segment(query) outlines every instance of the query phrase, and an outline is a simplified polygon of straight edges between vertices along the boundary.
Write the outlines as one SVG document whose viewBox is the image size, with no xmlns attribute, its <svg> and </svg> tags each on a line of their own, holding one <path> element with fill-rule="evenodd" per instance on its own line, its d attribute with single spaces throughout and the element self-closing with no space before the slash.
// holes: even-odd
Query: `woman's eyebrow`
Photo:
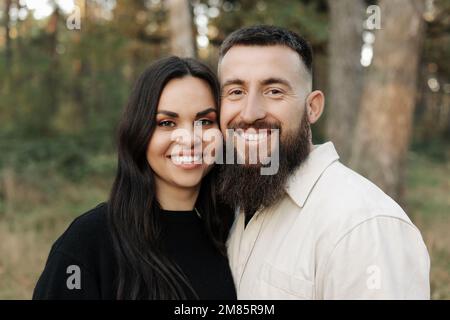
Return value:
<svg viewBox="0 0 450 320">
<path fill-rule="evenodd" d="M 196 117 L 200 117 L 208 114 L 212 112 L 217 113 L 217 109 L 211 107 L 204 110 L 197 113 L 196 112 Z M 176 113 L 171 111 L 164 110 L 161 110 L 157 111 L 157 114 L 163 114 L 174 118 L 178 118 L 180 116 Z"/>
<path fill-rule="evenodd" d="M 205 116 L 206 115 L 211 112 L 217 113 L 217 110 L 216 109 L 211 107 L 197 113 L 196 116 L 197 117 Z"/>
<path fill-rule="evenodd" d="M 169 111 L 164 110 L 161 110 L 157 111 L 157 114 L 164 114 L 171 117 L 176 118 L 179 116 L 177 113 Z"/>
</svg>

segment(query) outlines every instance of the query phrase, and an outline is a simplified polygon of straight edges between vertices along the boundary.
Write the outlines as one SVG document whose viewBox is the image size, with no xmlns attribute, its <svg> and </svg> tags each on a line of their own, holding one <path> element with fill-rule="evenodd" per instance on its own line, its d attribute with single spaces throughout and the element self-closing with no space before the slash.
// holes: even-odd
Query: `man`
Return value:
<svg viewBox="0 0 450 320">
<path fill-rule="evenodd" d="M 270 26 L 254 26 L 237 30 L 225 39 L 221 47 L 218 69 L 222 92 L 221 123 L 226 139 L 236 141 L 235 154 L 245 160 L 243 164 L 223 165 L 219 193 L 225 201 L 239 209 L 228 242 L 229 258 L 239 299 L 429 299 L 429 256 L 419 231 L 400 207 L 372 183 L 343 165 L 331 142 L 316 146 L 312 145 L 310 125 L 319 120 L 324 108 L 324 94 L 319 90 L 312 91 L 312 52 L 307 42 L 297 34 L 281 28 Z M 279 144 L 270 142 L 270 153 L 279 152 L 279 169 L 275 175 L 262 175 L 260 169 L 266 165 L 262 163 L 250 164 L 247 152 L 256 145 L 267 143 L 269 139 L 255 134 L 264 129 L 279 130 Z M 225 129 L 242 130 L 240 135 Z"/>
</svg>

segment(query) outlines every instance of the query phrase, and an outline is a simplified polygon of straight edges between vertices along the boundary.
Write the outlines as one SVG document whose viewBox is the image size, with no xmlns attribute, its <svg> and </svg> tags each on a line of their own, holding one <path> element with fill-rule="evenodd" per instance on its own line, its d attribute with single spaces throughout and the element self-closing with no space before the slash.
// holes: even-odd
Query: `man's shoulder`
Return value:
<svg viewBox="0 0 450 320">
<path fill-rule="evenodd" d="M 363 246 L 371 245 L 375 239 L 383 239 L 389 236 L 393 237 L 399 241 L 415 241 L 421 248 L 425 248 L 419 229 L 415 226 L 406 213 L 396 202 L 373 183 L 349 168 L 336 161 L 326 169 L 318 180 L 303 209 L 308 211 L 307 215 L 300 214 L 299 216 L 309 216 L 314 226 L 314 239 L 320 242 L 315 244 L 317 248 L 323 248 L 324 257 L 328 256 L 341 240 L 351 235 L 356 242 Z"/>
<path fill-rule="evenodd" d="M 343 223 L 347 223 L 352 225 L 381 216 L 400 220 L 409 224 L 413 224 L 402 208 L 389 196 L 373 183 L 361 175 L 339 162 L 335 162 L 325 170 L 315 186 L 316 192 L 312 193 L 311 202 L 322 209 L 317 211 L 326 214 L 330 223 L 335 223 L 336 218 Z"/>
</svg>

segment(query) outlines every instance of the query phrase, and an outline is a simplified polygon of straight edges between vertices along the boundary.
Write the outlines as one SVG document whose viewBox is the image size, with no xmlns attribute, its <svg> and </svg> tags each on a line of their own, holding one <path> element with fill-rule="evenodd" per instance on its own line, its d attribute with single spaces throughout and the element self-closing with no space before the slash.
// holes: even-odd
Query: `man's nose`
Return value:
<svg viewBox="0 0 450 320">
<path fill-rule="evenodd" d="M 245 122 L 248 123 L 253 123 L 258 120 L 265 118 L 266 114 L 265 108 L 264 108 L 262 99 L 261 98 L 259 94 L 255 93 L 251 93 L 246 100 L 246 103 L 243 109 L 240 114 L 241 119 Z"/>
</svg>

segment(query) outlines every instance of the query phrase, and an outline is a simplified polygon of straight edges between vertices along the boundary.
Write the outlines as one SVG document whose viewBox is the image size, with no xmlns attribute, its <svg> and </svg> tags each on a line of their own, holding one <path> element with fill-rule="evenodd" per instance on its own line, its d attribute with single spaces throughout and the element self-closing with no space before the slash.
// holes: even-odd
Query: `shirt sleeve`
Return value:
<svg viewBox="0 0 450 320">
<path fill-rule="evenodd" d="M 73 300 L 96 299 L 100 299 L 99 288 L 96 279 L 90 271 L 81 263 L 68 254 L 58 250 L 51 252 L 43 272 L 40 277 L 33 292 L 33 300 Z"/>
<path fill-rule="evenodd" d="M 377 216 L 361 223 L 342 236 L 333 249 L 327 263 L 324 275 L 323 290 L 323 299 L 430 299 L 429 273 L 430 267 L 430 259 L 425 245 L 418 229 L 406 221 L 390 216 Z"/>
</svg>

